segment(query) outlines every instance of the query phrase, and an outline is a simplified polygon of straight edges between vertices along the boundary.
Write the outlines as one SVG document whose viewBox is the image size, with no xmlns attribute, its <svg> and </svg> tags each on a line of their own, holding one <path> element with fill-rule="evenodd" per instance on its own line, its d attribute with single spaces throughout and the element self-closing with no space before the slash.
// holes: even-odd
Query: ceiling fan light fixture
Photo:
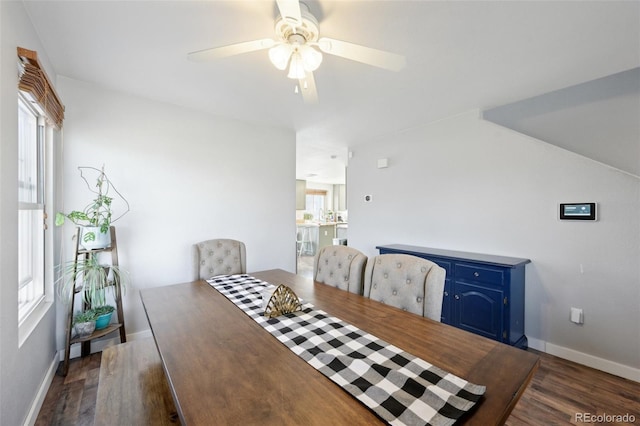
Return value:
<svg viewBox="0 0 640 426">
<path fill-rule="evenodd" d="M 287 44 L 279 44 L 269 49 L 269 58 L 272 63 L 277 69 L 282 70 L 286 69 L 290 59 L 292 51 L 292 46 Z"/>
<path fill-rule="evenodd" d="M 321 63 L 323 59 L 322 54 L 314 48 L 308 45 L 302 45 L 299 50 L 302 58 L 303 66 L 306 71 L 311 72 L 317 70 Z"/>
<path fill-rule="evenodd" d="M 305 78 L 306 74 L 303 64 L 302 57 L 298 51 L 294 51 L 291 57 L 290 65 L 289 70 L 287 77 L 293 79 L 301 79 Z"/>
</svg>

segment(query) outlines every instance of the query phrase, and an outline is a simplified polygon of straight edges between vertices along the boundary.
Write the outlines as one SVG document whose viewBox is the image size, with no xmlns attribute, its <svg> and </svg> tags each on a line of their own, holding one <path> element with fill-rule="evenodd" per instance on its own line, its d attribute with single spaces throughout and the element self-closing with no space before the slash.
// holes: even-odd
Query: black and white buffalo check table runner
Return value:
<svg viewBox="0 0 640 426">
<path fill-rule="evenodd" d="M 380 339 L 320 310 L 314 310 L 311 304 L 304 305 L 302 311 L 270 319 L 263 316 L 261 291 L 275 286 L 248 275 L 219 275 L 207 281 L 220 292 L 296 354 L 363 403 L 391 425 L 451 425 L 474 405 L 485 392 L 485 387 L 470 383 L 404 351 Z"/>
</svg>

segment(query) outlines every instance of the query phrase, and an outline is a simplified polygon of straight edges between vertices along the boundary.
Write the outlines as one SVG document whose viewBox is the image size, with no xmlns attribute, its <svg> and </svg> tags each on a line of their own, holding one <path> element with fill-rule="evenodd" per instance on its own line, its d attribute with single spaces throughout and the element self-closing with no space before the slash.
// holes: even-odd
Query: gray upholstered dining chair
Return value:
<svg viewBox="0 0 640 426">
<path fill-rule="evenodd" d="M 213 276 L 227 274 L 237 274 L 246 273 L 246 248 L 243 242 L 231 239 L 212 239 L 193 244 L 193 272 L 194 280 L 211 278 Z"/>
<path fill-rule="evenodd" d="M 403 254 L 383 254 L 369 259 L 365 272 L 363 295 L 372 299 L 437 321 L 441 321 L 442 304 L 446 271 L 435 263 L 419 257 Z"/>
<path fill-rule="evenodd" d="M 316 255 L 314 261 L 314 280 L 320 282 L 357 294 L 362 294 L 363 286 L 363 276 L 367 258 L 364 254 L 354 248 L 342 245 L 335 245 L 321 248 Z"/>
</svg>

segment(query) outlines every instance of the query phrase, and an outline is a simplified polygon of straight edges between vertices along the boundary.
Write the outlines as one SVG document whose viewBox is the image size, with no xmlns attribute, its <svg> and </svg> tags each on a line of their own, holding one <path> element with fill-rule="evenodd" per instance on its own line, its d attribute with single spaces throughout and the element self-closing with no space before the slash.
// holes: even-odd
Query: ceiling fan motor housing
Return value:
<svg viewBox="0 0 640 426">
<path fill-rule="evenodd" d="M 301 23 L 297 25 L 289 20 L 280 16 L 278 18 L 275 25 L 275 29 L 276 37 L 281 41 L 287 43 L 297 43 L 301 44 L 318 42 L 319 36 L 319 27 L 317 19 L 311 14 L 306 6 L 301 2 Z"/>
</svg>

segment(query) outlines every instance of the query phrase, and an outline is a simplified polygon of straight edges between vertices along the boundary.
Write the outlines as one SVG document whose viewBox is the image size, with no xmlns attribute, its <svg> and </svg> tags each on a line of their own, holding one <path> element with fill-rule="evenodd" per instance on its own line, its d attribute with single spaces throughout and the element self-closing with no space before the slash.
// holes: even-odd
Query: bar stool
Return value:
<svg viewBox="0 0 640 426">
<path fill-rule="evenodd" d="M 297 244 L 299 245 L 298 252 L 298 256 L 302 256 L 304 252 L 304 254 L 309 254 L 313 255 L 313 243 L 311 239 L 309 226 L 304 226 L 300 227 L 299 226 Z"/>
</svg>

